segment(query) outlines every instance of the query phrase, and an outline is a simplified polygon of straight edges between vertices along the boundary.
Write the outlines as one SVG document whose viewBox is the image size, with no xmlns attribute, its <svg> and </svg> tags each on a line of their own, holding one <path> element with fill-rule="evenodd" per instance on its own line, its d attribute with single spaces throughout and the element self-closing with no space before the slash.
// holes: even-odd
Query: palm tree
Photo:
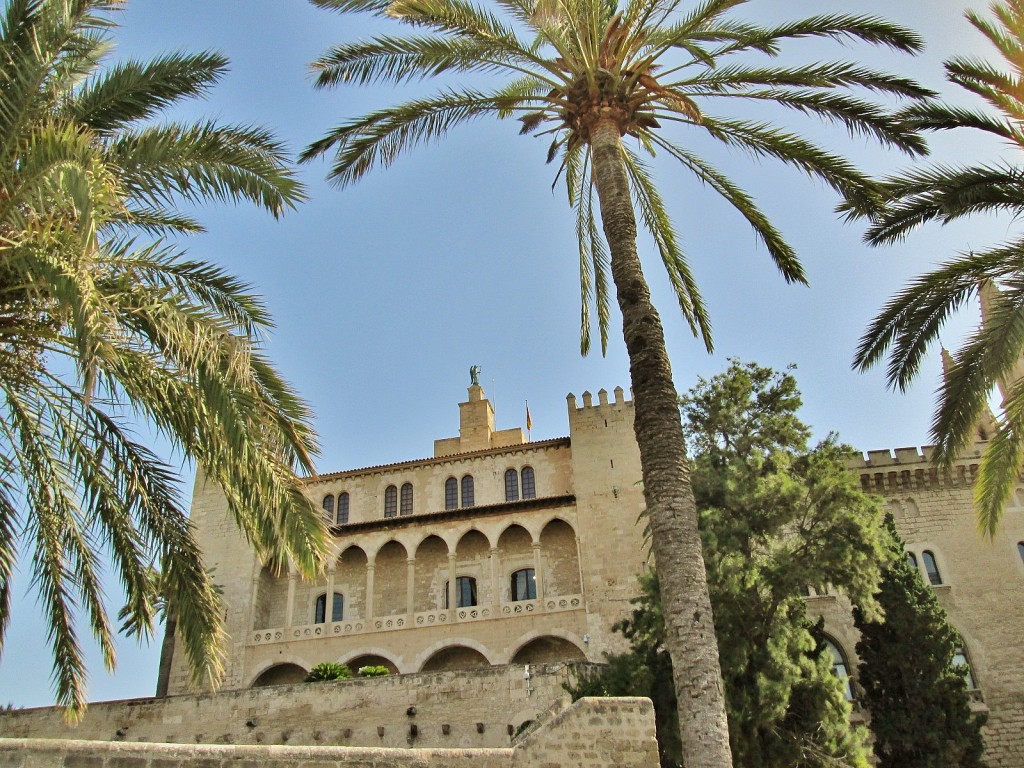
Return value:
<svg viewBox="0 0 1024 768">
<path fill-rule="evenodd" d="M 591 304 L 595 306 L 603 352 L 607 343 L 610 272 L 622 318 L 635 402 L 635 426 L 655 557 L 664 589 L 668 647 L 674 663 L 684 751 L 688 768 L 731 765 L 718 654 L 689 478 L 677 397 L 660 319 L 652 304 L 637 252 L 636 210 L 653 237 L 689 326 L 711 349 L 711 331 L 705 307 L 652 176 L 638 150 L 670 156 L 732 204 L 751 225 L 788 282 L 806 281 L 798 257 L 747 193 L 685 145 L 667 139 L 662 123 L 681 133 L 694 129 L 758 156 L 777 158 L 821 179 L 861 209 L 869 206 L 873 185 L 844 159 L 772 124 L 711 114 L 713 103 L 770 102 L 820 117 L 909 152 L 922 152 L 923 143 L 875 103 L 848 93 L 852 86 L 899 97 L 919 98 L 925 93 L 912 81 L 846 62 L 764 67 L 750 63 L 750 55 L 775 56 L 784 40 L 808 37 L 862 40 L 904 51 L 917 51 L 921 41 L 910 32 L 871 16 L 825 15 L 772 27 L 755 26 L 726 15 L 746 0 L 632 0 L 621 7 L 610 0 L 496 0 L 506 19 L 464 0 L 312 0 L 316 5 L 344 12 L 364 12 L 412 26 L 414 33 L 336 46 L 314 64 L 320 88 L 342 83 L 397 83 L 455 72 L 509 77 L 493 91 L 455 87 L 347 122 L 305 150 L 303 161 L 334 151 L 331 179 L 343 186 L 354 182 L 378 165 L 389 166 L 406 148 L 440 137 L 456 125 L 487 115 L 521 120 L 522 132 L 551 137 L 549 160 L 558 159 L 576 213 L 582 288 L 582 352 L 589 350 Z M 605 241 L 596 225 L 599 211 Z"/>
<path fill-rule="evenodd" d="M 853 366 L 865 371 L 889 354 L 887 377 L 890 385 L 905 390 L 917 373 L 929 345 L 936 340 L 946 319 L 978 292 L 982 295 L 984 324 L 959 347 L 940 387 L 932 428 L 936 462 L 947 468 L 974 438 L 976 425 L 987 415 L 988 399 L 996 385 L 1003 389 L 1003 412 L 981 460 L 975 488 L 975 504 L 979 531 L 994 537 L 1004 506 L 1017 482 L 1024 459 L 1024 380 L 1019 371 L 1024 344 L 1024 239 L 1020 237 L 984 250 L 965 253 L 914 280 L 887 303 L 862 336 Z M 983 212 L 1024 215 L 1024 166 L 1003 160 L 997 163 L 916 168 L 886 179 L 865 240 L 874 246 L 901 240 L 914 228 L 929 221 L 945 223 Z M 984 131 L 1007 141 L 1018 151 L 1024 148 L 1021 62 L 1024 58 L 1024 0 L 1008 0 L 992 5 L 993 23 L 972 11 L 965 13 L 970 23 L 990 41 L 1005 60 L 1008 72 L 979 59 L 955 57 L 945 63 L 947 79 L 985 100 L 995 113 L 930 102 L 910 107 L 902 115 L 911 127 L 931 131 L 965 128 Z"/>
<path fill-rule="evenodd" d="M 180 638 L 197 682 L 216 682 L 221 672 L 222 609 L 201 557 L 173 469 L 134 434 L 146 419 L 209 479 L 223 486 L 235 521 L 265 559 L 279 562 L 288 557 L 306 574 L 316 572 L 326 537 L 319 515 L 303 495 L 296 471 L 310 471 L 315 442 L 308 411 L 262 353 L 260 338 L 270 322 L 265 310 L 244 284 L 211 265 L 182 257 L 167 238 L 201 230 L 199 223 L 176 208 L 177 202 L 250 201 L 278 215 L 304 197 L 276 141 L 259 128 L 151 121 L 165 108 L 208 89 L 225 71 L 226 60 L 215 54 L 178 54 L 104 67 L 117 3 L 112 0 L 8 0 L 0 18 L 0 645 L 10 618 L 11 581 L 20 548 L 29 556 L 32 581 L 48 624 L 57 701 L 74 717 L 85 708 L 85 671 L 77 627 L 81 611 L 110 668 L 114 666 L 114 631 L 104 606 L 100 573 L 102 553 L 108 553 L 127 600 L 122 616 L 129 633 L 151 633 L 160 597 L 173 604 Z"/>
</svg>

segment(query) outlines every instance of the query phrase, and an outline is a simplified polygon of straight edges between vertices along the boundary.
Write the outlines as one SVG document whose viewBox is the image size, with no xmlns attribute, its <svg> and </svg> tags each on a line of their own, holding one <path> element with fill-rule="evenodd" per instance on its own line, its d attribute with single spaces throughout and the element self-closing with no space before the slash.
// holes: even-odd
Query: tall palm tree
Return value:
<svg viewBox="0 0 1024 768">
<path fill-rule="evenodd" d="M 889 355 L 888 384 L 904 391 L 916 375 L 926 351 L 937 338 L 947 317 L 981 292 L 985 322 L 959 347 L 940 387 L 932 427 L 936 461 L 947 469 L 974 437 L 976 425 L 986 416 L 989 396 L 997 385 L 1003 390 L 1003 411 L 981 460 L 975 488 L 975 505 L 979 530 L 990 537 L 996 533 L 1003 508 L 1018 481 L 1024 457 L 1024 377 L 1020 377 L 1024 340 L 1024 238 L 1019 237 L 984 250 L 964 253 L 917 278 L 887 303 L 862 336 L 854 361 L 855 368 L 865 370 Z M 945 223 L 980 213 L 1024 215 L 1024 164 L 1005 159 L 995 163 L 915 168 L 886 179 L 865 240 L 875 246 L 901 240 L 919 225 L 932 221 Z M 982 98 L 992 109 L 983 111 L 933 102 L 911 106 L 903 115 L 910 126 L 931 132 L 965 128 L 983 131 L 1009 142 L 1018 152 L 1024 148 L 1024 79 L 1020 65 L 1024 58 L 1024 0 L 1005 0 L 990 7 L 994 22 L 968 10 L 967 20 L 991 42 L 1006 63 L 1002 70 L 981 59 L 956 57 L 944 63 L 948 80 Z"/>
<path fill-rule="evenodd" d="M 668 134 L 696 130 L 758 156 L 777 158 L 825 181 L 860 208 L 869 206 L 873 185 L 844 159 L 768 123 L 711 114 L 713 103 L 771 102 L 822 118 L 909 152 L 923 151 L 923 143 L 872 101 L 849 94 L 849 87 L 915 99 L 925 93 L 912 81 L 846 62 L 765 66 L 751 63 L 751 54 L 773 57 L 787 39 L 810 37 L 862 40 L 908 52 L 921 47 L 916 35 L 874 17 L 828 14 L 772 27 L 755 26 L 726 15 L 746 0 L 631 0 L 623 5 L 609 0 L 496 0 L 497 13 L 464 0 L 312 0 L 316 5 L 344 12 L 364 12 L 412 26 L 414 33 L 336 46 L 315 63 L 320 88 L 342 83 L 398 83 L 456 72 L 509 76 L 495 91 L 455 87 L 347 122 L 305 150 L 304 161 L 333 150 L 332 179 L 341 185 L 351 184 L 378 165 L 388 166 L 409 146 L 440 137 L 456 125 L 487 115 L 521 120 L 522 132 L 551 137 L 549 160 L 558 159 L 576 213 L 582 288 L 582 352 L 589 350 L 591 305 L 596 306 L 602 351 L 608 342 L 609 271 L 622 317 L 635 401 L 635 425 L 655 556 L 664 592 L 668 647 L 673 659 L 687 767 L 731 765 L 718 655 L 675 388 L 660 318 L 651 302 L 637 250 L 636 210 L 656 243 L 686 321 L 711 349 L 711 331 L 704 305 L 658 190 L 640 153 L 662 151 L 731 203 L 755 230 L 787 282 L 806 281 L 798 257 L 749 196 L 728 177 Z"/>
<path fill-rule="evenodd" d="M 127 600 L 123 615 L 128 632 L 150 633 L 160 597 L 173 602 L 179 635 L 197 681 L 216 682 L 221 672 L 222 609 L 201 557 L 173 469 L 134 434 L 146 419 L 209 478 L 223 487 L 237 525 L 267 560 L 291 559 L 305 574 L 316 572 L 326 539 L 319 515 L 303 495 L 297 471 L 310 471 L 315 441 L 307 409 L 262 354 L 260 338 L 270 322 L 265 310 L 244 284 L 211 265 L 182 257 L 167 237 L 201 231 L 199 223 L 176 208 L 178 202 L 251 201 L 277 215 L 304 197 L 277 143 L 261 128 L 152 121 L 165 108 L 202 93 L 220 78 L 227 64 L 218 54 L 181 55 L 103 66 L 111 47 L 113 0 L 8 0 L 0 16 L 0 645 L 10 618 L 11 581 L 20 549 L 27 555 L 52 646 L 57 701 L 75 717 L 85 706 L 85 667 L 76 629 L 81 611 L 110 668 L 114 666 L 114 631 L 104 606 L 100 572 L 103 553 L 108 553 Z"/>
</svg>

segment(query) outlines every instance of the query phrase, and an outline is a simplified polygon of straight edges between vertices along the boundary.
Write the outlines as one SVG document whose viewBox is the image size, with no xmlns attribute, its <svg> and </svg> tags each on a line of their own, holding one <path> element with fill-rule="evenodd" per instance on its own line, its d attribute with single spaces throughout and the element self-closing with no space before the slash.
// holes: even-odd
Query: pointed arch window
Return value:
<svg viewBox="0 0 1024 768">
<path fill-rule="evenodd" d="M 912 552 L 908 551 L 906 554 L 907 562 L 914 570 L 918 570 L 919 567 L 916 555 Z"/>
<path fill-rule="evenodd" d="M 517 471 L 513 467 L 506 470 L 504 478 L 505 482 L 505 498 L 506 502 L 517 501 L 519 498 L 519 479 Z"/>
<path fill-rule="evenodd" d="M 525 466 L 521 472 L 521 477 L 522 499 L 532 499 L 536 497 L 535 477 L 533 467 Z"/>
<path fill-rule="evenodd" d="M 943 584 L 943 580 L 933 553 L 927 549 L 922 552 L 922 558 L 924 566 L 929 582 L 933 586 L 938 586 Z"/>
<path fill-rule="evenodd" d="M 323 497 L 322 503 L 323 515 L 329 525 L 334 522 L 334 518 L 335 498 L 331 493 Z"/>
<path fill-rule="evenodd" d="M 396 486 L 390 485 L 385 489 L 384 504 L 384 518 L 394 518 L 397 514 L 397 500 L 398 496 Z"/>
<path fill-rule="evenodd" d="M 474 481 L 472 475 L 464 475 L 461 480 L 461 507 L 472 507 L 475 505 L 474 496 Z"/>
<path fill-rule="evenodd" d="M 445 510 L 453 510 L 458 508 L 458 481 L 453 477 L 449 477 L 445 483 Z"/>
<path fill-rule="evenodd" d="M 407 482 L 403 484 L 401 488 L 400 507 L 400 514 L 404 516 L 413 514 L 413 488 L 412 484 Z"/>
<path fill-rule="evenodd" d="M 952 663 L 953 669 L 962 670 L 965 677 L 966 684 L 969 691 L 974 691 L 978 690 L 978 686 L 974 677 L 971 664 L 964 644 L 960 642 L 955 649 Z"/>
<path fill-rule="evenodd" d="M 343 525 L 349 523 L 349 496 L 348 492 L 343 492 L 338 495 L 337 504 L 337 514 L 336 521 L 338 525 Z"/>
<path fill-rule="evenodd" d="M 832 663 L 832 672 L 840 681 L 843 687 L 844 696 L 847 701 L 853 701 L 853 697 L 852 688 L 845 656 L 837 644 L 826 637 L 825 645 L 831 657 Z"/>
<path fill-rule="evenodd" d="M 331 616 L 331 621 L 335 622 L 343 620 L 344 610 L 344 598 L 342 593 L 335 592 L 333 596 Z M 321 624 L 326 623 L 326 615 L 327 595 L 324 593 L 316 597 L 314 623 Z"/>
</svg>

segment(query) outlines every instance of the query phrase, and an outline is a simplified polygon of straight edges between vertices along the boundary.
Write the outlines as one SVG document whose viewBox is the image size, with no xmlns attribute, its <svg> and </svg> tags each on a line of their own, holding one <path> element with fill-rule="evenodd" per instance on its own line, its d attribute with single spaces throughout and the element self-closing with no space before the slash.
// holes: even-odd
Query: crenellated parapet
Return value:
<svg viewBox="0 0 1024 768">
<path fill-rule="evenodd" d="M 891 493 L 901 491 L 946 488 L 960 488 L 972 485 L 978 470 L 978 463 L 984 447 L 984 443 L 975 443 L 973 447 L 957 458 L 949 472 L 943 472 L 933 464 L 936 447 L 932 446 L 874 450 L 847 459 L 847 466 L 850 472 L 859 476 L 861 487 L 866 491 L 880 493 Z"/>
<path fill-rule="evenodd" d="M 621 387 L 615 387 L 613 391 L 614 400 L 610 400 L 608 391 L 602 388 L 598 391 L 596 405 L 592 393 L 588 391 L 584 391 L 581 396 L 582 406 L 579 405 L 575 394 L 571 393 L 567 395 L 567 403 L 570 425 L 582 426 L 592 422 L 596 423 L 602 420 L 607 420 L 615 416 L 619 418 L 628 414 L 632 419 L 633 407 L 633 400 L 625 400 L 625 390 Z"/>
</svg>

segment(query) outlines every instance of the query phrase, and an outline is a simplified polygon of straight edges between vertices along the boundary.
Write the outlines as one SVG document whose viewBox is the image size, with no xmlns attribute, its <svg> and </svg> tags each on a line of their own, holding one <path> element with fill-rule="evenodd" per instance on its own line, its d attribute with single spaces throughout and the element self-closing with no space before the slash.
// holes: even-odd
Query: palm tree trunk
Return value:
<svg viewBox="0 0 1024 768">
<path fill-rule="evenodd" d="M 598 193 L 603 226 L 611 254 L 611 271 L 623 320 L 623 331 L 629 358 L 635 410 L 635 432 L 640 452 L 645 498 L 661 591 L 667 647 L 672 660 L 685 768 L 731 768 L 732 762 L 718 649 L 697 523 L 697 513 L 689 477 L 679 406 L 659 315 L 652 304 L 637 253 L 635 217 L 617 124 L 610 118 L 602 118 L 591 129 L 590 140 L 593 153 L 593 178 Z"/>
</svg>

